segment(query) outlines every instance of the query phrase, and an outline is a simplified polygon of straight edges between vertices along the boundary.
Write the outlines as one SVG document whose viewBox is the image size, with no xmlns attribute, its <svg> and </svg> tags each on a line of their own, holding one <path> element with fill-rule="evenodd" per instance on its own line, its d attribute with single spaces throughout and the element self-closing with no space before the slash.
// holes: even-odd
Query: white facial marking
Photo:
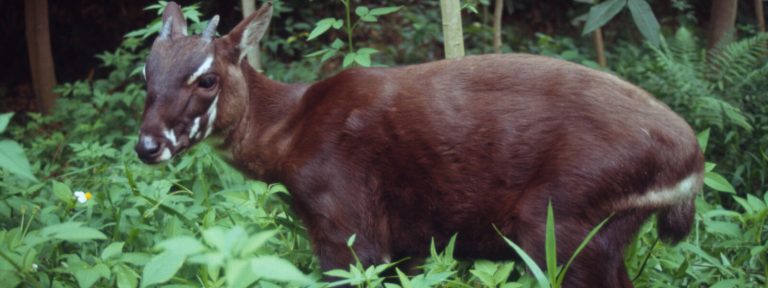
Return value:
<svg viewBox="0 0 768 288">
<path fill-rule="evenodd" d="M 169 148 L 165 147 L 161 155 L 157 160 L 160 161 L 165 161 L 171 159 L 172 155 Z"/>
<path fill-rule="evenodd" d="M 154 144 L 152 138 L 148 136 L 143 136 L 141 137 L 142 145 L 145 147 L 153 146 Z"/>
<path fill-rule="evenodd" d="M 209 108 L 207 113 L 209 116 L 208 118 L 206 131 L 204 136 L 202 137 L 208 137 L 212 132 L 214 124 L 216 118 L 217 110 L 218 94 Z"/>
<path fill-rule="evenodd" d="M 211 68 L 213 61 L 213 55 L 209 55 L 198 68 L 190 77 L 187 82 L 187 84 L 191 85 L 198 77 L 205 73 Z"/>
<path fill-rule="evenodd" d="M 196 134 L 199 132 L 200 120 L 201 120 L 200 117 L 196 117 L 194 120 L 191 128 L 189 134 L 191 138 L 195 138 Z"/>
<path fill-rule="evenodd" d="M 165 138 L 169 140 L 171 143 L 172 147 L 174 147 L 174 149 L 177 145 L 177 141 L 175 133 L 173 130 L 166 130 L 162 133 L 164 133 Z"/>
<path fill-rule="evenodd" d="M 688 200 L 695 195 L 696 183 L 699 178 L 699 174 L 693 174 L 679 182 L 674 186 L 658 189 L 651 190 L 639 195 L 632 195 L 624 200 L 620 207 L 623 208 L 646 207 L 653 207 L 664 206 L 673 204 Z"/>
</svg>

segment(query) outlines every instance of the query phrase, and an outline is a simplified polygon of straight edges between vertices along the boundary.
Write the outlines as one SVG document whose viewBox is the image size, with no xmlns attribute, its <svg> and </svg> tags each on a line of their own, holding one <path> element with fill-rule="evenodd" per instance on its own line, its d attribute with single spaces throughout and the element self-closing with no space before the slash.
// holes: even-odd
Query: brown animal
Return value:
<svg viewBox="0 0 768 288">
<path fill-rule="evenodd" d="M 153 45 L 145 70 L 148 92 L 136 153 L 146 163 L 164 162 L 209 135 L 222 138 L 232 164 L 252 178 L 285 183 L 292 194 L 293 207 L 304 222 L 323 269 L 344 268 L 354 260 L 344 242 L 354 233 L 358 237 L 353 249 L 365 265 L 426 254 L 431 237 L 443 245 L 453 234 L 458 234 L 456 256 L 470 258 L 507 259 L 516 256 L 495 231 L 493 225 L 543 265 L 546 206 L 551 201 L 556 219 L 558 259 L 567 259 L 593 226 L 615 214 L 577 258 L 566 278 L 566 287 L 632 287 L 623 263 L 623 250 L 649 215 L 657 214 L 659 235 L 670 242 L 680 241 L 689 232 L 694 212 L 693 200 L 702 183 L 703 157 L 691 128 L 686 122 L 646 92 L 614 76 L 560 60 L 522 54 L 477 56 L 395 68 L 350 69 L 313 84 L 282 84 L 254 71 L 243 59 L 247 49 L 255 46 L 265 33 L 273 10 L 268 3 L 224 36 L 215 39 L 216 16 L 201 36 L 189 36 L 178 5 L 170 2 L 163 13 L 163 30 Z"/>
</svg>

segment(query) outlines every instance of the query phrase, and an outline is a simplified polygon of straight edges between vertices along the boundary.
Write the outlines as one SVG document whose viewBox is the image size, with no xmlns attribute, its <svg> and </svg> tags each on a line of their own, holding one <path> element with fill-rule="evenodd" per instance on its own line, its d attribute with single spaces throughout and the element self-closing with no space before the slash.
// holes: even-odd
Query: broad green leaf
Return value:
<svg viewBox="0 0 768 288">
<path fill-rule="evenodd" d="M 155 284 L 163 283 L 171 279 L 181 267 L 185 260 L 185 256 L 166 251 L 153 257 L 144 267 L 142 277 L 141 287 L 146 287 Z"/>
<path fill-rule="evenodd" d="M 356 51 L 357 54 L 362 54 L 369 55 L 373 54 L 378 53 L 378 50 L 377 50 L 373 48 L 369 48 L 365 47 L 367 48 L 361 48 Z"/>
<path fill-rule="evenodd" d="M 251 272 L 250 266 L 250 262 L 245 260 L 236 259 L 228 262 L 225 268 L 225 274 L 227 282 L 227 286 L 236 288 L 241 287 L 247 287 L 257 280 L 258 280 L 258 276 Z"/>
<path fill-rule="evenodd" d="M 278 232 L 277 230 L 271 230 L 269 231 L 264 231 L 256 234 L 250 237 L 243 248 L 243 254 L 246 255 L 254 253 L 263 246 L 266 242 L 274 237 Z"/>
<path fill-rule="evenodd" d="M 186 256 L 202 252 L 206 247 L 196 239 L 188 236 L 181 236 L 159 242 L 158 247 L 162 248 L 164 251 Z"/>
<path fill-rule="evenodd" d="M 109 278 L 111 273 L 109 269 L 106 265 L 102 264 L 97 264 L 93 266 L 89 266 L 84 263 L 78 263 L 81 265 L 73 265 L 70 267 L 70 271 L 78 282 L 79 287 L 83 287 L 87 288 L 93 286 L 99 279 L 104 278 Z"/>
<path fill-rule="evenodd" d="M 707 172 L 713 171 L 713 170 L 717 165 L 714 163 L 709 162 L 705 162 L 705 164 L 704 171 Z"/>
<path fill-rule="evenodd" d="M 356 53 L 354 60 L 357 63 L 363 67 L 370 67 L 371 63 L 370 56 L 370 54 L 362 54 Z"/>
<path fill-rule="evenodd" d="M 52 183 L 52 189 L 54 196 L 55 196 L 66 203 L 70 203 L 74 202 L 74 197 L 73 193 L 67 185 L 63 183 L 53 180 Z"/>
<path fill-rule="evenodd" d="M 123 245 L 124 247 L 124 242 L 113 242 L 108 245 L 102 252 L 100 257 L 102 260 L 106 260 L 113 257 L 120 255 L 122 253 Z"/>
<path fill-rule="evenodd" d="M 275 256 L 260 256 L 262 257 L 257 257 L 250 260 L 251 272 L 261 278 L 278 281 L 296 283 L 302 285 L 308 285 L 314 283 L 311 279 L 305 275 L 291 263 Z"/>
<path fill-rule="evenodd" d="M 385 7 L 375 8 L 371 10 L 369 14 L 375 16 L 380 16 L 393 13 L 396 12 L 402 8 L 402 6 L 393 6 L 391 7 Z"/>
<path fill-rule="evenodd" d="M 347 54 L 346 54 L 343 60 L 343 65 L 341 65 L 345 68 L 349 66 L 354 62 L 356 55 L 356 53 L 352 52 Z"/>
<path fill-rule="evenodd" d="M 704 221 L 707 232 L 714 234 L 719 234 L 726 235 L 732 237 L 737 238 L 741 236 L 742 232 L 738 224 L 730 222 L 708 220 L 710 221 Z"/>
<path fill-rule="evenodd" d="M 11 119 L 14 114 L 13 112 L 8 112 L 10 113 L 6 113 L 0 114 L 0 133 L 4 132 L 6 129 Z"/>
<path fill-rule="evenodd" d="M 609 21 L 625 7 L 627 3 L 627 0 L 609 0 L 594 6 L 590 10 L 589 15 L 582 34 L 585 35 L 591 32 L 604 25 Z"/>
<path fill-rule="evenodd" d="M 51 225 L 43 228 L 41 232 L 44 237 L 68 241 L 82 241 L 93 240 L 106 239 L 106 235 L 96 229 L 87 227 L 81 227 L 82 223 L 78 222 L 66 222 L 59 224 Z"/>
<path fill-rule="evenodd" d="M 649 4 L 644 0 L 629 0 L 628 3 L 629 8 L 635 23 L 642 34 L 654 47 L 658 47 L 660 44 L 660 26 Z"/>
<path fill-rule="evenodd" d="M 369 8 L 364 6 L 358 6 L 355 10 L 355 14 L 361 17 L 369 14 Z"/>
<path fill-rule="evenodd" d="M 118 264 L 113 267 L 113 272 L 116 276 L 116 282 L 118 288 L 134 288 L 138 286 L 138 276 L 135 271 L 123 264 Z"/>
<path fill-rule="evenodd" d="M 309 41 L 321 35 L 330 29 L 337 21 L 337 19 L 333 18 L 324 18 L 316 23 L 315 27 L 310 33 L 307 39 L 307 41 Z"/>
<path fill-rule="evenodd" d="M 29 180 L 38 181 L 31 171 L 31 167 L 28 161 L 23 149 L 16 141 L 8 140 L 0 140 L 0 168 L 4 169 L 11 173 Z"/>
<path fill-rule="evenodd" d="M 731 193 L 736 193 L 734 187 L 721 175 L 715 172 L 706 172 L 704 176 L 704 184 L 709 187 L 717 191 Z"/>
</svg>

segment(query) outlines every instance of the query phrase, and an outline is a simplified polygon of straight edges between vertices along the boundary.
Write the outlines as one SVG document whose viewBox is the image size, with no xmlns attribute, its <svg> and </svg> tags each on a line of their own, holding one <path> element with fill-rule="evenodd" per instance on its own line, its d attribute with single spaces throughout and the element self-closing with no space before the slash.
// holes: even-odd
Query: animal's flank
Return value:
<svg viewBox="0 0 768 288">
<path fill-rule="evenodd" d="M 186 28 L 178 6 L 170 2 L 163 15 L 167 30 L 154 43 L 145 70 L 148 92 L 136 154 L 147 163 L 166 161 L 207 137 L 223 138 L 221 149 L 231 156 L 228 161 L 252 178 L 285 183 L 291 193 L 294 210 L 306 225 L 315 253 L 323 269 L 345 268 L 356 260 L 345 243 L 350 234 L 357 235 L 354 251 L 364 266 L 428 255 L 429 242 L 446 243 L 457 233 L 456 255 L 469 258 L 507 259 L 514 255 L 495 231 L 493 224 L 542 264 L 544 260 L 545 214 L 550 198 L 557 216 L 558 259 L 567 259 L 589 230 L 610 215 L 615 215 L 575 261 L 565 280 L 565 287 L 628 287 L 632 285 L 623 266 L 623 251 L 646 218 L 656 213 L 660 237 L 674 243 L 688 234 L 694 213 L 693 200 L 702 183 L 703 157 L 691 127 L 662 103 L 643 90 L 612 75 L 556 59 L 524 54 L 478 56 L 393 68 L 351 69 L 312 84 L 283 84 L 256 72 L 239 57 L 267 32 L 272 6 L 265 5 L 219 39 L 214 37 L 216 22 L 212 20 L 203 37 L 183 35 Z"/>
</svg>

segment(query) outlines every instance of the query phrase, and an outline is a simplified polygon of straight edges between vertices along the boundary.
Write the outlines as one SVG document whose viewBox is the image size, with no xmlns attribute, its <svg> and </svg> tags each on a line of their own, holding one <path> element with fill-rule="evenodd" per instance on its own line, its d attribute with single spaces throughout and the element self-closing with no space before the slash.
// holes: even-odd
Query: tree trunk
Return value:
<svg viewBox="0 0 768 288">
<path fill-rule="evenodd" d="M 440 0 L 444 41 L 445 57 L 447 59 L 464 57 L 464 47 L 462 25 L 461 15 L 460 11 L 461 7 L 459 0 Z"/>
<path fill-rule="evenodd" d="M 502 39 L 501 38 L 503 6 L 504 2 L 503 0 L 496 0 L 495 3 L 494 9 L 493 32 L 493 41 L 494 53 L 501 54 Z"/>
<path fill-rule="evenodd" d="M 261 72 L 260 51 L 259 47 L 257 46 L 247 52 L 247 60 L 250 65 L 257 71 Z M 243 13 L 243 19 L 249 16 L 256 10 L 255 0 L 241 0 L 241 4 Z"/>
<path fill-rule="evenodd" d="M 755 5 L 756 17 L 758 22 L 759 32 L 766 32 L 766 26 L 764 12 L 764 8 L 763 1 L 761 0 L 755 0 Z"/>
<path fill-rule="evenodd" d="M 607 63 L 605 55 L 604 43 L 602 34 L 602 30 L 601 28 L 597 28 L 593 33 L 594 37 L 594 43 L 596 51 L 597 56 L 598 64 L 603 67 L 607 67 Z"/>
<path fill-rule="evenodd" d="M 53 89 L 56 84 L 54 65 L 51 49 L 49 28 L 47 0 L 24 0 L 25 18 L 25 33 L 34 93 L 39 111 L 44 114 L 51 114 L 58 95 L 53 92 Z"/>
<path fill-rule="evenodd" d="M 713 0 L 711 6 L 710 23 L 708 35 L 708 41 L 707 46 L 710 50 L 723 43 L 729 42 L 733 39 L 735 31 L 734 28 L 737 11 L 738 0 Z"/>
</svg>

